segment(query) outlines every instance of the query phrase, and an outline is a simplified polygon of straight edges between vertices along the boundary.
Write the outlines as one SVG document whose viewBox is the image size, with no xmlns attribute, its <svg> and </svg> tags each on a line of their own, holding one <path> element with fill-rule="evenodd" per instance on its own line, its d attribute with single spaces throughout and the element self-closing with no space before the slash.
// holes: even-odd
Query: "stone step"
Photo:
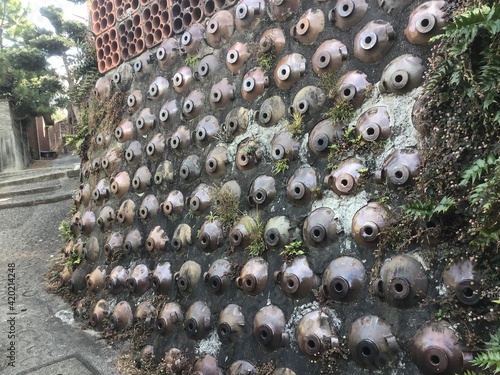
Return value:
<svg viewBox="0 0 500 375">
<path fill-rule="evenodd" d="M 68 177 L 68 170 L 63 170 L 61 171 L 55 171 L 47 173 L 30 176 L 26 177 L 17 176 L 9 178 L 0 181 L 0 187 L 25 185 L 28 184 L 36 183 L 45 181 L 56 180 L 61 178 Z"/>
<path fill-rule="evenodd" d="M 61 184 L 59 182 L 55 183 L 52 180 L 47 183 L 42 183 L 37 186 L 33 186 L 30 184 L 28 188 L 19 190 L 20 189 L 13 189 L 9 187 L 0 188 L 0 199 L 17 196 L 28 195 L 33 194 L 46 193 L 55 191 L 61 188 Z"/>
</svg>

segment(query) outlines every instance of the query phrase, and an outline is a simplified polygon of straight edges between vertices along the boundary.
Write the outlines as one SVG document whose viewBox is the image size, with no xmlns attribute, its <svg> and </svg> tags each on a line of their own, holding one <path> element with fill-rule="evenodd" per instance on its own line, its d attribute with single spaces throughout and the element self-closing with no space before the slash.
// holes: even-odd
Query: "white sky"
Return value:
<svg viewBox="0 0 500 375">
<path fill-rule="evenodd" d="M 66 19 L 77 20 L 81 21 L 87 24 L 88 16 L 88 11 L 86 3 L 82 4 L 75 4 L 65 0 L 41 0 L 36 1 L 30 0 L 21 0 L 23 5 L 29 5 L 31 10 L 29 18 L 33 23 L 43 28 L 51 29 L 51 24 L 46 18 L 41 16 L 39 12 L 40 7 L 52 5 L 62 8 Z M 50 64 L 57 69 L 62 69 L 62 61 L 59 57 L 54 57 L 49 59 Z M 61 70 L 62 73 L 65 70 Z"/>
</svg>

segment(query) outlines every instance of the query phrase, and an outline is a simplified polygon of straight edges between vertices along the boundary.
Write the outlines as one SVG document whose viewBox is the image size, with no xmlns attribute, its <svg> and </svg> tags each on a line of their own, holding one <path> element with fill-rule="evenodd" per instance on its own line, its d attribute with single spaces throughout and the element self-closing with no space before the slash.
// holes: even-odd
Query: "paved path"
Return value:
<svg viewBox="0 0 500 375">
<path fill-rule="evenodd" d="M 0 374 L 60 375 L 116 374 L 113 366 L 117 353 L 102 340 L 97 340 L 94 335 L 80 330 L 76 325 L 68 323 L 72 318 L 71 307 L 59 297 L 46 292 L 43 278 L 64 242 L 58 238 L 58 225 L 66 216 L 72 204 L 71 200 L 66 199 L 57 203 L 39 205 L 30 207 L 12 208 L 0 210 L 0 367 Z M 8 337 L 11 328 L 8 322 L 10 309 L 8 298 L 8 268 L 11 263 L 15 263 L 15 313 L 15 368 L 7 366 L 9 361 L 7 357 L 10 344 Z"/>
</svg>

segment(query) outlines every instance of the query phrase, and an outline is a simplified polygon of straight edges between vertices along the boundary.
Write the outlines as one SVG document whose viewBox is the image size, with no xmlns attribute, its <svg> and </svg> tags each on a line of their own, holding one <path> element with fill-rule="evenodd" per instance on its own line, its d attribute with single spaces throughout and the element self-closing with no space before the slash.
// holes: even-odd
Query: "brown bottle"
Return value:
<svg viewBox="0 0 500 375">
<path fill-rule="evenodd" d="M 160 133 L 156 133 L 151 139 L 148 143 L 146 147 L 146 152 L 149 157 L 161 157 L 165 149 L 166 141 L 164 136 Z"/>
<path fill-rule="evenodd" d="M 260 53 L 268 53 L 277 56 L 281 54 L 285 47 L 286 41 L 285 34 L 281 28 L 272 28 L 264 31 L 259 41 L 259 47 L 258 49 Z M 287 0 L 284 3 L 292 2 L 296 0 Z"/>
<path fill-rule="evenodd" d="M 142 193 L 146 191 L 147 189 L 151 187 L 152 183 L 152 175 L 150 171 L 147 167 L 148 166 L 142 166 L 135 172 L 134 177 L 132 181 L 132 185 L 135 192 L 138 193 Z"/>
<path fill-rule="evenodd" d="M 442 275 L 443 282 L 448 292 L 454 294 L 461 303 L 471 306 L 477 304 L 481 298 L 481 282 L 479 274 L 476 271 L 471 261 L 468 259 L 466 260 L 458 261 L 447 266 Z"/>
<path fill-rule="evenodd" d="M 316 197 L 315 191 L 319 190 L 317 174 L 315 169 L 311 167 L 299 167 L 290 178 L 287 184 L 287 196 L 290 201 L 297 204 L 303 205 L 307 204 Z"/>
<path fill-rule="evenodd" d="M 193 261 L 187 261 L 180 267 L 179 271 L 174 274 L 174 278 L 180 291 L 188 294 L 195 290 L 198 283 L 201 277 L 201 268 L 199 264 Z"/>
<path fill-rule="evenodd" d="M 126 282 L 129 276 L 128 271 L 124 267 L 120 266 L 115 266 L 106 278 L 106 287 L 111 293 L 115 294 L 119 293 L 127 287 Z"/>
<path fill-rule="evenodd" d="M 371 84 L 367 80 L 367 75 L 359 71 L 349 71 L 340 78 L 338 84 L 339 89 L 337 94 L 335 98 L 338 101 L 348 101 L 355 108 L 359 108 L 363 104 L 366 94 L 367 90 Z"/>
<path fill-rule="evenodd" d="M 150 220 L 154 219 L 157 215 L 159 211 L 159 203 L 157 199 L 154 195 L 150 194 L 151 195 L 148 195 L 144 198 L 138 211 L 138 215 L 141 219 L 146 220 Z"/>
<path fill-rule="evenodd" d="M 177 71 L 172 78 L 174 90 L 179 94 L 183 94 L 187 92 L 192 84 L 193 78 L 193 73 L 191 69 L 187 66 L 181 66 Z M 167 118 L 171 116 L 170 112 Z M 166 121 L 165 119 L 161 121 Z M 161 120 L 161 115 L 160 118 Z"/>
<path fill-rule="evenodd" d="M 229 367 L 227 371 L 227 375 L 257 375 L 257 370 L 254 365 L 246 361 L 242 360 L 238 360 L 238 361 L 233 362 Z"/>
<path fill-rule="evenodd" d="M 171 244 L 173 249 L 177 251 L 187 247 L 192 244 L 192 234 L 191 227 L 187 224 L 181 224 L 176 227 L 174 232 Z"/>
<path fill-rule="evenodd" d="M 99 257 L 101 253 L 100 251 L 99 242 L 95 236 L 91 236 L 84 245 L 83 251 L 80 247 L 80 242 L 77 242 L 73 248 L 74 252 L 85 257 L 85 258 L 91 262 L 96 262 Z"/>
<path fill-rule="evenodd" d="M 189 307 L 186 313 L 184 323 L 184 329 L 187 335 L 191 339 L 196 340 L 200 340 L 206 337 L 210 331 L 212 323 L 211 312 L 209 306 L 205 302 L 201 301 L 196 301 Z"/>
<path fill-rule="evenodd" d="M 267 283 L 268 277 L 268 263 L 263 258 L 259 257 L 249 259 L 243 267 L 241 271 L 240 276 L 236 278 L 236 286 L 240 289 L 246 294 L 254 296 L 260 294 L 264 289 Z"/>
<path fill-rule="evenodd" d="M 446 24 L 445 15 L 446 5 L 447 5 L 446 1 L 440 0 L 436 1 L 428 1 L 420 5 L 412 11 L 407 26 L 404 31 L 404 33 L 409 42 L 413 44 L 423 45 L 427 44 L 432 37 L 440 33 Z"/>
<path fill-rule="evenodd" d="M 198 79 L 203 80 L 209 79 L 213 75 L 219 70 L 219 61 L 217 57 L 213 54 L 208 54 L 201 59 L 196 72 L 195 75 L 197 74 Z"/>
<path fill-rule="evenodd" d="M 103 289 L 105 284 L 105 282 L 106 268 L 101 266 L 96 268 L 91 272 L 92 273 L 86 275 L 87 288 L 88 292 L 93 292 L 97 293 Z"/>
<path fill-rule="evenodd" d="M 379 90 L 383 93 L 404 94 L 421 85 L 423 81 L 424 69 L 421 58 L 408 54 L 404 54 L 394 59 L 387 65 L 382 73 L 381 79 L 379 83 Z"/>
<path fill-rule="evenodd" d="M 200 230 L 198 237 L 198 242 L 202 250 L 206 252 L 210 252 L 214 251 L 223 244 L 224 235 L 221 222 L 217 220 L 209 220 L 204 222 Z"/>
<path fill-rule="evenodd" d="M 216 136 L 219 131 L 219 123 L 216 117 L 212 116 L 213 115 L 208 115 L 203 118 L 198 124 L 195 130 L 195 137 L 197 141 L 203 144 L 214 141 Z"/>
<path fill-rule="evenodd" d="M 211 264 L 208 271 L 204 275 L 204 282 L 213 293 L 217 295 L 223 294 L 227 289 L 231 281 L 230 278 L 233 272 L 232 266 L 230 262 L 224 259 L 218 259 Z"/>
<path fill-rule="evenodd" d="M 229 70 L 235 75 L 239 74 L 250 57 L 251 55 L 247 43 L 236 42 L 235 44 L 228 49 L 226 56 L 226 65 Z"/>
<path fill-rule="evenodd" d="M 263 152 L 258 144 L 252 140 L 241 142 L 238 147 L 238 151 L 236 155 L 236 164 L 237 168 L 243 171 L 253 169 L 262 157 Z"/>
<path fill-rule="evenodd" d="M 106 148 L 109 144 L 111 140 L 111 135 L 106 133 L 107 134 L 105 134 L 101 132 L 100 134 L 99 132 L 95 138 L 95 143 L 99 146 Z"/>
<path fill-rule="evenodd" d="M 192 193 L 186 200 L 186 203 L 192 211 L 196 214 L 202 214 L 208 210 L 211 206 L 213 198 L 215 195 L 215 189 L 207 184 L 201 183 L 196 188 Z"/>
<path fill-rule="evenodd" d="M 220 313 L 219 320 L 217 328 L 217 333 L 219 338 L 223 344 L 229 344 L 236 341 L 241 338 L 245 324 L 245 320 L 243 315 L 241 306 L 234 304 L 228 304 Z"/>
<path fill-rule="evenodd" d="M 89 210 L 84 213 L 78 223 L 79 229 L 81 233 L 87 234 L 87 235 L 91 233 L 94 228 L 95 224 L 95 214 L 91 211 Z"/>
<path fill-rule="evenodd" d="M 368 315 L 355 320 L 351 326 L 348 338 L 348 342 L 349 350 L 355 362 L 362 367 L 373 371 L 382 370 L 397 358 L 399 347 L 395 337 L 391 331 L 391 326 L 376 316 Z"/>
<path fill-rule="evenodd" d="M 268 127 L 276 125 L 285 115 L 286 111 L 285 104 L 281 98 L 281 97 L 276 95 L 265 99 L 261 106 L 259 111 L 257 111 L 255 115 L 261 125 Z"/>
<path fill-rule="evenodd" d="M 142 154 L 142 146 L 140 142 L 138 141 L 134 141 L 129 144 L 129 145 L 126 151 L 125 152 L 125 159 L 128 165 L 133 166 L 137 165 L 141 162 Z"/>
<path fill-rule="evenodd" d="M 82 266 L 80 266 L 73 271 L 71 277 L 69 284 L 70 286 L 70 290 L 75 293 L 85 289 L 87 285 L 86 282 L 86 276 L 89 270 Z"/>
<path fill-rule="evenodd" d="M 261 68 L 258 67 L 251 70 L 243 76 L 243 81 L 241 89 L 241 94 L 244 100 L 250 101 L 254 101 L 263 94 L 265 90 L 269 85 L 269 78 Z"/>
<path fill-rule="evenodd" d="M 115 128 L 114 132 L 115 138 L 116 138 L 118 142 L 123 143 L 128 141 L 132 138 L 134 134 L 135 128 L 132 122 L 128 119 L 125 119 L 120 122 L 120 124 Z"/>
<path fill-rule="evenodd" d="M 202 24 L 198 23 L 194 23 L 186 29 L 186 31 L 182 35 L 181 40 L 180 53 L 185 54 L 194 55 L 198 53 L 203 37 L 205 33 L 205 28 Z"/>
<path fill-rule="evenodd" d="M 101 210 L 98 217 L 96 221 L 97 225 L 103 232 L 107 231 L 111 229 L 115 220 L 115 213 L 113 208 L 109 206 L 104 206 Z"/>
<path fill-rule="evenodd" d="M 137 307 L 135 314 L 135 320 L 144 324 L 144 326 L 149 327 L 153 322 L 155 315 L 155 309 L 153 305 L 148 301 L 142 301 Z M 141 354 L 143 353 L 141 350 Z"/>
<path fill-rule="evenodd" d="M 240 218 L 235 224 L 230 231 L 229 236 L 230 243 L 233 249 L 238 250 L 244 250 L 249 246 L 253 239 L 256 234 L 256 230 L 257 230 L 255 221 L 249 216 L 245 215 Z"/>
<path fill-rule="evenodd" d="M 276 195 L 275 180 L 272 176 L 260 175 L 252 183 L 250 189 L 248 198 L 250 205 L 254 205 L 260 208 L 267 206 L 273 200 Z"/>
<path fill-rule="evenodd" d="M 133 315 L 131 307 L 127 301 L 120 301 L 115 307 L 109 321 L 109 328 L 120 331 L 131 326 L 133 322 Z"/>
<path fill-rule="evenodd" d="M 99 180 L 95 188 L 92 193 L 92 197 L 95 202 L 99 205 L 103 204 L 110 196 L 110 191 L 109 180 L 105 179 L 100 179 L 102 180 Z"/>
<path fill-rule="evenodd" d="M 303 238 L 309 246 L 318 248 L 327 246 L 337 239 L 337 226 L 334 212 L 329 207 L 320 207 L 310 213 L 306 219 L 303 226 Z"/>
<path fill-rule="evenodd" d="M 285 317 L 281 309 L 274 305 L 268 305 L 261 308 L 254 317 L 253 324 L 253 331 L 254 335 L 261 345 L 263 345 L 266 350 L 273 351 L 279 349 L 279 348 L 288 346 L 289 342 L 289 336 L 285 331 L 285 323 L 286 325 Z"/>
<path fill-rule="evenodd" d="M 157 320 L 157 330 L 162 334 L 166 334 L 172 331 L 175 326 L 183 322 L 184 318 L 180 305 L 174 302 L 170 302 L 165 304 L 160 313 Z"/>
<path fill-rule="evenodd" d="M 272 156 L 274 160 L 279 160 L 283 159 L 292 160 L 298 158 L 299 151 L 300 147 L 300 143 L 288 132 L 281 132 L 277 134 L 272 143 Z"/>
<path fill-rule="evenodd" d="M 176 190 L 172 190 L 169 194 L 165 200 L 160 206 L 164 214 L 168 216 L 168 215 L 179 214 L 181 213 L 184 207 L 184 198 L 182 192 Z"/>
<path fill-rule="evenodd" d="M 191 137 L 190 132 L 188 128 L 184 126 L 179 126 L 175 132 L 171 137 L 167 139 L 167 142 L 173 150 L 177 150 L 180 151 L 185 149 L 189 147 L 191 141 Z"/>
<path fill-rule="evenodd" d="M 199 116 L 204 106 L 204 94 L 198 90 L 194 90 L 185 98 L 183 102 L 181 115 L 181 119 L 186 120 L 191 120 Z"/>
<path fill-rule="evenodd" d="M 102 299 L 97 302 L 92 311 L 92 314 L 90 315 L 89 322 L 92 327 L 98 327 L 102 322 L 104 318 L 108 316 L 109 312 L 109 303 L 104 299 Z"/>
<path fill-rule="evenodd" d="M 172 279 L 171 264 L 168 262 L 164 262 L 162 263 L 158 263 L 153 271 L 152 284 L 154 290 L 159 293 L 166 294 L 169 290 Z"/>
<path fill-rule="evenodd" d="M 121 250 L 122 250 L 123 244 L 123 235 L 119 232 L 113 232 L 108 238 L 104 247 L 104 251 L 107 257 L 111 257 L 117 252 Z"/>
<path fill-rule="evenodd" d="M 95 87 L 93 90 L 93 94 L 98 100 L 102 101 L 109 98 L 111 94 L 111 79 L 108 77 L 99 77 L 96 82 Z"/>
<path fill-rule="evenodd" d="M 380 278 L 373 280 L 372 287 L 374 293 L 385 300 L 390 306 L 404 308 L 411 307 L 417 305 L 426 295 L 428 287 L 428 278 L 423 267 L 419 261 L 412 257 L 407 255 L 398 255 L 390 259 L 385 261 L 380 271 Z"/>
<path fill-rule="evenodd" d="M 76 191 L 74 201 L 76 206 L 79 207 L 82 205 L 85 207 L 89 204 L 91 196 L 91 192 L 90 185 L 88 184 L 80 184 L 79 189 Z"/>
<path fill-rule="evenodd" d="M 420 158 L 419 153 L 415 151 L 395 150 L 385 162 L 382 169 L 375 172 L 375 177 L 378 183 L 382 183 L 387 181 L 388 185 L 394 187 L 399 187 L 397 186 L 412 184 L 418 175 L 420 166 Z"/>
<path fill-rule="evenodd" d="M 306 72 L 306 60 L 304 56 L 300 54 L 296 53 L 292 53 L 280 59 L 274 71 L 274 80 L 276 84 L 279 88 L 285 89 L 289 89 L 293 87 Z"/>
<path fill-rule="evenodd" d="M 127 280 L 127 285 L 129 290 L 133 293 L 137 295 L 142 295 L 145 291 L 151 287 L 151 282 L 150 271 L 148 267 L 144 264 L 140 264 L 135 267 Z"/>
<path fill-rule="evenodd" d="M 125 171 L 120 171 L 114 176 L 110 178 L 110 189 L 116 199 L 120 200 L 129 191 L 130 185 L 131 180 L 129 174 Z"/>
<path fill-rule="evenodd" d="M 365 142 L 371 142 L 383 140 L 387 140 L 391 136 L 390 118 L 387 106 L 375 106 L 364 112 L 358 119 L 356 127 L 356 136 L 361 136 Z"/>
<path fill-rule="evenodd" d="M 271 13 L 272 17 L 271 18 L 279 22 L 283 22 L 287 20 L 297 12 L 300 2 L 296 0 L 269 0 L 269 9 Z"/>
<path fill-rule="evenodd" d="M 127 101 L 128 111 L 130 113 L 132 113 L 136 111 L 142 106 L 143 100 L 143 93 L 139 90 L 133 90 L 131 94 L 127 97 Z"/>
<path fill-rule="evenodd" d="M 213 109 L 219 109 L 224 108 L 231 104 L 231 102 L 235 100 L 236 96 L 236 90 L 234 85 L 229 83 L 229 81 L 227 78 L 223 78 L 222 80 L 212 86 L 210 94 L 210 104 Z"/>
<path fill-rule="evenodd" d="M 325 26 L 325 17 L 323 11 L 319 9 L 308 9 L 301 17 L 297 23 L 291 28 L 290 33 L 292 37 L 296 39 L 299 43 L 309 45 L 313 44 L 318 38 L 320 33 L 322 32 Z"/>
<path fill-rule="evenodd" d="M 156 172 L 154 176 L 154 181 L 156 185 L 161 185 L 164 181 L 167 182 L 172 182 L 174 179 L 175 173 L 173 163 L 169 160 L 165 160 L 159 164 L 156 170 Z"/>
<path fill-rule="evenodd" d="M 138 118 L 136 120 L 136 125 L 137 131 L 140 136 L 144 136 L 148 134 L 155 128 L 157 120 L 155 115 L 152 113 L 150 108 L 144 108 L 139 114 Z"/>
<path fill-rule="evenodd" d="M 241 107 L 236 107 L 230 111 L 227 115 L 223 124 L 221 124 L 221 127 L 225 133 L 234 136 L 244 133 L 248 125 L 249 118 L 248 113 L 248 109 Z"/>
<path fill-rule="evenodd" d="M 415 364 L 424 375 L 430 375 L 438 373 L 446 375 L 461 374 L 466 370 L 471 370 L 470 362 L 473 358 L 471 353 L 466 352 L 459 339 L 452 328 L 449 323 L 442 321 L 426 323 L 417 331 L 413 337 L 410 350 Z"/>
<path fill-rule="evenodd" d="M 264 231 L 264 240 L 267 246 L 274 248 L 281 248 L 288 244 L 296 238 L 295 235 L 296 229 L 292 228 L 290 221 L 287 217 L 283 216 L 277 216 L 270 219 L 266 224 Z"/>
<path fill-rule="evenodd" d="M 156 52 L 156 57 L 158 62 L 158 66 L 165 71 L 171 71 L 171 70 L 177 61 L 179 56 L 178 51 L 179 47 L 176 39 L 172 37 L 164 40 Z"/>
<path fill-rule="evenodd" d="M 130 231 L 125 238 L 123 246 L 123 250 L 127 253 L 134 252 L 138 252 L 141 247 L 142 249 L 143 243 L 143 238 L 141 232 L 137 229 L 133 229 L 135 230 Z"/>
<path fill-rule="evenodd" d="M 312 67 L 314 72 L 319 75 L 336 72 L 341 68 L 343 61 L 347 60 L 348 56 L 347 47 L 340 41 L 336 39 L 330 39 L 322 43 L 315 52 L 312 57 Z"/>
<path fill-rule="evenodd" d="M 328 154 L 329 150 L 328 146 L 336 143 L 343 138 L 343 132 L 341 124 L 334 124 L 330 119 L 326 119 L 321 121 L 314 127 L 309 136 L 308 146 L 313 153 L 318 156 L 325 156 Z"/>
<path fill-rule="evenodd" d="M 368 5 L 365 0 L 337 0 L 335 7 L 329 12 L 328 16 L 329 20 L 335 24 L 335 26 L 344 31 L 351 29 L 355 25 L 364 17 L 368 9 Z"/>
<path fill-rule="evenodd" d="M 362 262 L 355 258 L 343 256 L 333 260 L 324 271 L 322 281 L 321 290 L 326 297 L 337 301 L 348 302 L 355 300 L 359 295 L 365 285 L 366 279 L 366 271 Z"/>
<path fill-rule="evenodd" d="M 222 370 L 218 367 L 216 359 L 212 355 L 206 354 L 196 359 L 193 365 L 192 375 L 223 375 Z"/>
<path fill-rule="evenodd" d="M 169 241 L 168 235 L 166 233 L 160 226 L 156 226 L 155 228 L 151 230 L 146 241 L 146 250 L 151 251 L 155 250 L 162 251 L 166 251 L 166 246 Z"/>
<path fill-rule="evenodd" d="M 376 20 L 368 22 L 356 35 L 354 41 L 354 56 L 364 63 L 374 63 L 379 61 L 384 58 L 392 47 L 395 41 L 395 34 L 392 25 L 388 22 L 381 20 Z"/>
<path fill-rule="evenodd" d="M 121 205 L 116 217 L 118 222 L 124 227 L 130 226 L 134 221 L 135 213 L 135 203 L 130 199 L 126 199 Z"/>
<path fill-rule="evenodd" d="M 148 89 L 148 99 L 152 99 L 154 100 L 161 99 L 166 96 L 169 92 L 170 86 L 169 81 L 165 78 L 161 76 L 157 76 L 159 77 L 154 78 L 153 82 L 150 85 Z"/>
<path fill-rule="evenodd" d="M 182 179 L 187 181 L 196 179 L 200 176 L 201 172 L 201 168 L 200 159 L 198 155 L 190 155 L 184 159 L 181 165 L 180 169 L 179 174 Z"/>
<path fill-rule="evenodd" d="M 314 359 L 318 358 L 325 351 L 339 347 L 339 341 L 334 329 L 330 323 L 330 317 L 325 313 L 319 310 L 315 310 L 304 315 L 297 326 L 296 337 L 300 351 L 309 358 Z"/>
<path fill-rule="evenodd" d="M 107 176 L 110 176 L 117 168 L 120 165 L 121 161 L 122 152 L 121 148 L 117 147 L 112 149 L 108 151 L 101 161 L 101 165 Z"/>
<path fill-rule="evenodd" d="M 319 87 L 313 86 L 306 86 L 301 89 L 295 96 L 289 110 L 291 114 L 297 113 L 307 118 L 310 118 L 316 115 L 318 112 L 323 110 L 323 105 L 325 104 L 326 96 L 324 92 Z"/>
<path fill-rule="evenodd" d="M 336 170 L 325 176 L 323 183 L 333 190 L 337 195 L 346 195 L 354 192 L 362 176 L 359 171 L 365 168 L 357 158 L 349 158 L 341 163 Z"/>
<path fill-rule="evenodd" d="M 356 243 L 361 246 L 366 248 L 375 249 L 378 243 L 379 235 L 387 225 L 388 212 L 383 205 L 375 202 L 371 202 L 359 209 L 355 214 L 352 221 L 352 232 Z"/>
<path fill-rule="evenodd" d="M 207 173 L 213 178 L 220 178 L 225 175 L 227 170 L 226 166 L 229 162 L 227 152 L 227 148 L 223 146 L 217 146 L 211 151 L 207 157 L 205 164 L 205 169 Z"/>
<path fill-rule="evenodd" d="M 282 291 L 288 296 L 295 299 L 305 298 L 311 290 L 319 285 L 319 279 L 310 268 L 306 257 L 302 256 L 294 259 L 292 262 L 284 262 L 279 271 L 276 271 L 274 275 L 275 282 L 280 284 Z"/>
<path fill-rule="evenodd" d="M 205 37 L 208 45 L 216 49 L 220 48 L 224 45 L 229 42 L 234 32 L 234 18 L 231 12 L 224 10 L 220 10 L 215 13 L 207 23 L 206 29 L 206 33 Z"/>
</svg>

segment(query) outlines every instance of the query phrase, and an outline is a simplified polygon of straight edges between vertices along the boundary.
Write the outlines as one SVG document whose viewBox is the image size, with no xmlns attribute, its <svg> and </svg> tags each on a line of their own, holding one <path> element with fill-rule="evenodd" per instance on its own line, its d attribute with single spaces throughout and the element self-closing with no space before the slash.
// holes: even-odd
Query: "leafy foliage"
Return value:
<svg viewBox="0 0 500 375">
<path fill-rule="evenodd" d="M 273 165 L 272 173 L 276 175 L 280 173 L 284 173 L 285 171 L 289 169 L 289 160 L 285 158 L 284 158 L 275 162 L 274 167 Z"/>
<path fill-rule="evenodd" d="M 300 113 L 296 112 L 294 112 L 292 116 L 292 121 L 288 123 L 287 127 L 287 131 L 294 137 L 299 137 L 302 135 L 303 129 L 303 117 Z"/>
<path fill-rule="evenodd" d="M 74 239 L 75 236 L 74 235 L 71 229 L 71 225 L 69 221 L 64 220 L 60 222 L 59 229 L 59 237 L 67 241 L 68 240 Z"/>
<path fill-rule="evenodd" d="M 476 355 L 474 359 L 472 360 L 472 364 L 483 370 L 490 370 L 492 374 L 496 374 L 500 373 L 500 330 L 495 333 L 490 335 L 490 341 L 485 343 L 486 347 L 485 351 Z"/>
<path fill-rule="evenodd" d="M 291 244 L 285 245 L 285 246 L 284 250 L 279 254 L 283 257 L 284 261 L 289 262 L 293 260 L 295 258 L 306 254 L 306 250 L 303 247 L 303 242 L 299 240 L 300 241 L 296 241 L 289 243 Z"/>
<path fill-rule="evenodd" d="M 254 219 L 256 224 L 253 228 L 245 228 L 249 233 L 250 237 L 252 238 L 252 242 L 250 244 L 247 248 L 251 256 L 259 256 L 263 254 L 267 249 L 267 245 L 264 239 L 265 222 L 260 218 L 260 214 L 257 212 Z"/>
<path fill-rule="evenodd" d="M 443 197 L 437 205 L 429 201 L 423 201 L 425 202 L 417 201 L 411 202 L 403 207 L 405 213 L 411 217 L 414 221 L 421 220 L 430 220 L 434 215 L 439 214 L 443 214 L 447 212 L 450 208 L 454 206 L 456 202 L 451 198 L 447 197 Z"/>
</svg>

